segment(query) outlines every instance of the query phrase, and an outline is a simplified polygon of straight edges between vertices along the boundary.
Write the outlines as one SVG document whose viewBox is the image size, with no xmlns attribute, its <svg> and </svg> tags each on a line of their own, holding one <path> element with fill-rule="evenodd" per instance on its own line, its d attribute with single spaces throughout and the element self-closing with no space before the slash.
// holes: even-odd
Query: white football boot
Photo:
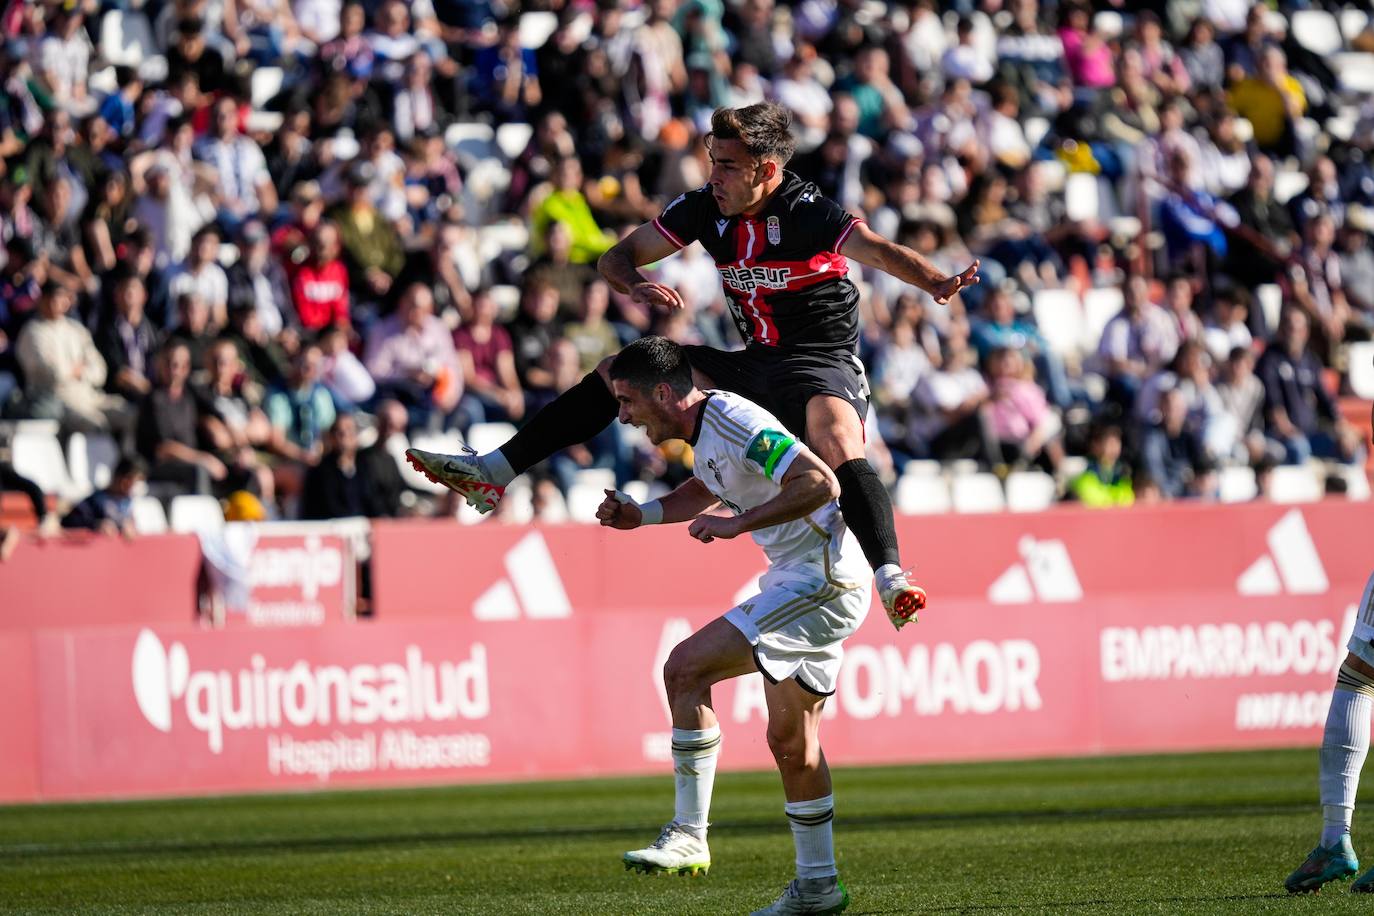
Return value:
<svg viewBox="0 0 1374 916">
<path fill-rule="evenodd" d="M 483 467 L 476 453 L 469 450 L 466 454 L 447 455 L 412 448 L 405 451 L 408 463 L 432 482 L 440 484 L 465 497 L 466 502 L 481 514 L 487 514 L 494 510 L 504 495 L 505 488 L 493 482 Z"/>
<path fill-rule="evenodd" d="M 795 879 L 787 886 L 780 897 L 769 906 L 753 912 L 750 916 L 791 916 L 795 914 L 810 914 L 816 916 L 823 914 L 838 914 L 849 906 L 849 893 L 841 881 L 833 876 L 828 878 Z"/>
<path fill-rule="evenodd" d="M 657 840 L 647 848 L 625 852 L 623 860 L 626 869 L 648 874 L 663 873 L 694 876 L 707 874 L 710 866 L 710 854 L 706 839 L 697 837 L 691 830 L 671 821 L 664 827 Z"/>
</svg>

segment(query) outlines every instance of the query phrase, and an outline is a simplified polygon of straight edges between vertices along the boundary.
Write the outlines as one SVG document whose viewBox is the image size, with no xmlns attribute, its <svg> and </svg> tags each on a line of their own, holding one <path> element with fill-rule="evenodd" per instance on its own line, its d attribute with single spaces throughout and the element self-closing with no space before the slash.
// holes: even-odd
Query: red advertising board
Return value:
<svg viewBox="0 0 1374 916">
<path fill-rule="evenodd" d="M 698 544 L 670 527 L 625 534 L 588 529 L 378 525 L 374 542 L 379 618 L 328 626 L 214 631 L 179 624 L 55 629 L 0 640 L 3 684 L 18 701 L 0 714 L 0 740 L 16 751 L 0 764 L 0 798 L 72 798 L 544 777 L 663 771 L 668 757 L 668 717 L 659 674 L 672 646 L 731 605 L 763 563 L 749 543 Z M 1315 744 L 1366 573 L 1357 548 L 1364 507 L 1324 504 L 1297 508 L 1272 506 L 943 519 L 949 537 L 940 539 L 907 518 L 903 538 L 924 553 L 936 597 L 918 624 L 897 634 L 877 607 L 851 641 L 822 734 L 829 760 L 841 764 Z M 768 767 L 762 680 L 752 674 L 714 692 L 725 735 L 723 768 Z"/>
<path fill-rule="evenodd" d="M 352 618 L 356 605 L 356 566 L 350 538 L 322 531 L 280 531 L 269 525 L 230 524 L 216 538 L 201 541 L 210 584 L 217 603 L 225 606 L 224 622 L 230 625 L 269 626 L 320 626 L 328 622 Z"/>
</svg>

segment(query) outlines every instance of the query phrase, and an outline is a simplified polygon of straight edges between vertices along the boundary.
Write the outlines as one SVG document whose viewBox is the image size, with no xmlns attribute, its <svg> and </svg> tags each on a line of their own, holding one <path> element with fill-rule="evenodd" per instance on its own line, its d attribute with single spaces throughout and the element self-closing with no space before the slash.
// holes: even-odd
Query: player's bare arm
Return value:
<svg viewBox="0 0 1374 916">
<path fill-rule="evenodd" d="M 691 520 L 719 505 L 719 499 L 697 478 L 691 478 L 658 501 L 662 508 L 662 524 L 678 523 Z M 601 526 L 631 531 L 644 523 L 641 507 L 614 490 L 605 490 L 606 497 L 596 513 Z"/>
<path fill-rule="evenodd" d="M 637 269 L 641 266 L 657 262 L 676 252 L 677 248 L 670 242 L 649 222 L 638 227 L 599 258 L 598 269 L 603 277 L 617 291 L 630 294 L 633 301 L 646 305 L 667 308 L 682 308 L 685 303 L 677 291 L 648 279 Z"/>
<path fill-rule="evenodd" d="M 887 240 L 873 232 L 866 223 L 858 223 L 845 240 L 839 253 L 846 257 L 883 271 L 903 281 L 916 286 L 932 295 L 937 303 L 946 303 L 963 288 L 977 284 L 979 280 L 977 273 L 980 262 L 976 260 L 964 272 L 947 277 L 920 254 L 909 248 Z"/>
<path fill-rule="evenodd" d="M 689 531 L 692 537 L 707 543 L 717 538 L 729 539 L 742 534 L 788 522 L 807 516 L 841 494 L 839 484 L 833 473 L 821 460 L 808 450 L 803 450 L 792 463 L 780 482 L 781 490 L 777 495 L 763 503 L 736 516 L 701 515 L 692 522 Z"/>
</svg>

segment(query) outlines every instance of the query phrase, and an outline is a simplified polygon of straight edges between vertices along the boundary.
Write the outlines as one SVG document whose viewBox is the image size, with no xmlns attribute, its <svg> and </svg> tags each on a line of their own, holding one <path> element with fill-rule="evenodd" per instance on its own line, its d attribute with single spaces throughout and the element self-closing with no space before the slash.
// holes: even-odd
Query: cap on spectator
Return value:
<svg viewBox="0 0 1374 916">
<path fill-rule="evenodd" d="M 204 20 L 198 17 L 192 17 L 179 20 L 177 24 L 176 29 L 179 35 L 188 37 L 201 35 L 204 30 Z"/>
</svg>

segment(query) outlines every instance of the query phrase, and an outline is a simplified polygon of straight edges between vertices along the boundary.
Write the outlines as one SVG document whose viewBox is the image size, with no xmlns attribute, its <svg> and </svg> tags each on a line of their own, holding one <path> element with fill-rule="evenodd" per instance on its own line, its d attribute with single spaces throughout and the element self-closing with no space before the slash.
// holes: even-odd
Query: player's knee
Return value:
<svg viewBox="0 0 1374 916">
<path fill-rule="evenodd" d="M 702 670 L 694 653 L 684 643 L 677 646 L 671 651 L 663 669 L 664 684 L 670 702 L 676 697 L 695 692 L 702 686 Z"/>
<path fill-rule="evenodd" d="M 833 469 L 850 460 L 863 457 L 865 453 L 861 435 L 856 437 L 849 425 L 837 422 L 823 424 L 818 429 L 808 428 L 808 444 L 812 449 L 827 465 Z"/>
<path fill-rule="evenodd" d="M 768 745 L 779 768 L 785 770 L 802 770 L 819 766 L 820 756 L 819 743 L 809 741 L 805 730 L 800 728 L 770 728 L 766 732 Z"/>
</svg>

